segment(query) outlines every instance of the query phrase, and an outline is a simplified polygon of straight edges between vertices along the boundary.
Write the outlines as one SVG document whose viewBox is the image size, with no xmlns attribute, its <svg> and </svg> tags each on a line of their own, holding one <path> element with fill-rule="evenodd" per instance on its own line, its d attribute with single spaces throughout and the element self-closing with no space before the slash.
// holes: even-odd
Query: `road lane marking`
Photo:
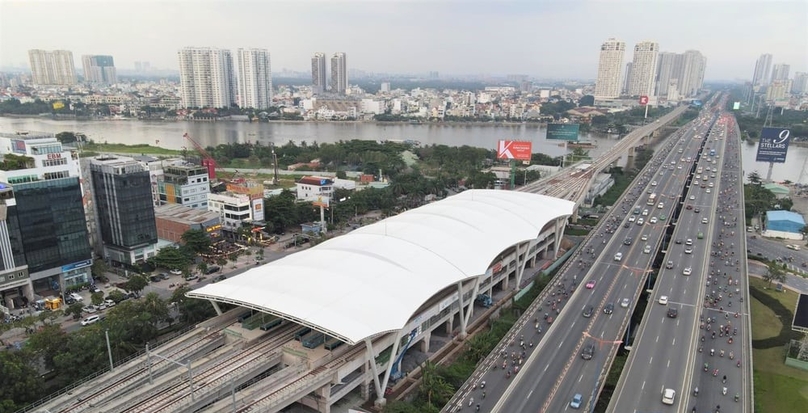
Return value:
<svg viewBox="0 0 808 413">
<path fill-rule="evenodd" d="M 578 383 L 580 383 L 584 377 L 584 376 L 582 373 L 579 378 Z"/>
<path fill-rule="evenodd" d="M 649 364 L 653 364 L 653 355 L 649 360 Z"/>
<path fill-rule="evenodd" d="M 675 337 L 672 341 L 672 346 L 675 346 L 676 345 L 676 341 Z M 677 324 L 678 326 L 678 323 Z"/>
<path fill-rule="evenodd" d="M 669 368 L 670 366 L 670 358 L 667 362 L 666 368 Z"/>
<path fill-rule="evenodd" d="M 645 384 L 646 386 L 646 381 L 643 381 L 641 388 L 641 390 L 644 390 Z"/>
</svg>

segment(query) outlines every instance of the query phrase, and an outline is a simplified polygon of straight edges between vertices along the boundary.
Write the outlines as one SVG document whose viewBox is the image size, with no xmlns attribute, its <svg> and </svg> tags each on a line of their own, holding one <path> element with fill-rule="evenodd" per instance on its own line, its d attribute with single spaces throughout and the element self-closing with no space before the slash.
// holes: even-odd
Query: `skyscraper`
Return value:
<svg viewBox="0 0 808 413">
<path fill-rule="evenodd" d="M 597 77 L 595 88 L 595 99 L 607 99 L 619 97 L 621 90 L 621 73 L 625 51 L 625 43 L 614 38 L 610 38 L 601 45 Z"/>
<path fill-rule="evenodd" d="M 34 85 L 55 86 L 68 86 L 76 84 L 76 77 L 72 51 L 62 50 L 48 51 L 37 49 L 29 50 L 29 59 L 31 67 Z"/>
<path fill-rule="evenodd" d="M 681 54 L 677 54 L 674 61 L 671 77 L 671 81 L 676 83 L 678 93 L 685 97 L 691 97 L 697 95 L 703 84 L 704 74 L 706 67 L 706 59 L 699 51 L 693 50 L 689 50 Z"/>
<path fill-rule="evenodd" d="M 184 107 L 211 107 L 215 108 L 228 107 L 235 103 L 236 87 L 231 51 L 223 49 L 187 47 L 178 51 L 181 86 L 181 95 Z"/>
<path fill-rule="evenodd" d="M 791 93 L 800 94 L 808 92 L 808 72 L 796 72 L 793 80 L 791 89 Z"/>
<path fill-rule="evenodd" d="M 103 242 L 105 256 L 112 261 L 132 265 L 146 260 L 155 254 L 155 246 L 157 242 L 156 222 L 151 193 L 151 181 L 149 171 L 134 159 L 125 157 L 100 156 L 91 160 L 90 167 L 96 217 Z"/>
<path fill-rule="evenodd" d="M 331 91 L 336 94 L 345 94 L 348 87 L 348 75 L 347 70 L 346 53 L 339 52 L 334 54 L 331 60 Z"/>
<path fill-rule="evenodd" d="M 778 81 L 778 80 L 783 81 L 788 80 L 789 78 L 790 65 L 786 64 L 774 64 L 771 74 L 771 82 Z"/>
<path fill-rule="evenodd" d="M 753 86 L 758 86 L 767 84 L 770 79 L 770 73 L 773 57 L 771 54 L 762 54 L 759 58 L 756 63 L 752 81 Z"/>
<path fill-rule="evenodd" d="M 676 53 L 662 52 L 658 56 L 656 79 L 656 96 L 664 98 L 667 98 L 668 94 L 668 90 L 670 86 L 673 72 L 674 64 L 676 57 Z"/>
<path fill-rule="evenodd" d="M 85 82 L 93 84 L 104 84 L 108 85 L 117 83 L 117 76 L 113 58 L 112 56 L 104 55 L 84 55 L 82 58 Z"/>
<path fill-rule="evenodd" d="M 266 49 L 237 49 L 238 71 L 238 83 L 239 105 L 243 108 L 268 109 L 272 104 L 272 85 L 270 55 Z"/>
<path fill-rule="evenodd" d="M 626 62 L 625 69 L 623 75 L 621 79 L 621 86 L 620 91 L 621 95 L 627 95 L 631 77 L 632 69 L 632 62 Z"/>
<path fill-rule="evenodd" d="M 659 49 L 658 43 L 649 41 L 644 41 L 635 45 L 630 82 L 629 81 L 628 95 L 633 96 L 649 96 L 653 94 L 654 88 L 654 83 L 657 65 L 657 57 Z"/>
<path fill-rule="evenodd" d="M 320 52 L 314 54 L 311 60 L 312 85 L 314 94 L 323 94 L 327 89 L 326 57 L 324 53 L 318 53 Z"/>
</svg>

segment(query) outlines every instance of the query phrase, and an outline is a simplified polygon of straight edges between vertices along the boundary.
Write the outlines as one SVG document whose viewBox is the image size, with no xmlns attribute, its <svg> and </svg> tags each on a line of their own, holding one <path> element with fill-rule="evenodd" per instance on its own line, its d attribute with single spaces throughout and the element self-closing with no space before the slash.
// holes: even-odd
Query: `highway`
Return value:
<svg viewBox="0 0 808 413">
<path fill-rule="evenodd" d="M 688 170 L 679 168 L 679 158 L 695 155 L 698 142 L 692 139 L 695 133 L 692 126 L 696 120 L 683 130 L 685 145 L 681 154 L 676 150 L 680 132 L 673 135 L 619 203 L 603 221 L 596 234 L 580 250 L 593 262 L 583 262 L 563 273 L 560 281 L 580 280 L 581 285 L 591 281 L 596 282 L 593 288 L 578 287 L 544 337 L 529 355 L 520 372 L 511 380 L 504 378 L 501 370 L 483 375 L 492 394 L 499 395 L 500 380 L 507 380 L 507 388 L 490 411 L 512 412 L 537 409 L 541 412 L 557 412 L 566 410 L 573 395 L 580 392 L 584 395 L 582 407 L 590 406 L 602 382 L 602 372 L 607 365 L 607 356 L 615 350 L 632 313 L 634 305 L 643 288 L 642 281 L 662 242 L 677 199 L 681 193 Z M 581 358 L 581 351 L 587 344 L 596 344 L 593 360 L 586 361 Z M 658 195 L 653 206 L 646 205 L 649 190 Z M 526 340 L 531 340 L 534 326 L 531 322 L 522 334 L 526 334 Z M 647 215 L 632 213 L 635 205 L 648 210 Z M 613 314 L 604 314 L 606 304 L 613 304 Z M 593 313 L 589 318 L 582 315 L 589 306 L 593 306 Z M 648 221 L 655 217 L 659 222 L 638 225 L 639 220 Z M 629 299 L 628 308 L 621 307 L 621 301 L 625 298 Z M 623 253 L 619 262 L 615 260 L 616 253 Z M 630 245 L 626 245 L 626 239 L 631 237 Z M 656 208 L 661 201 L 663 208 Z M 540 310 L 537 317 L 544 317 Z"/>
<path fill-rule="evenodd" d="M 697 349 L 705 344 L 700 342 L 699 319 L 705 294 L 712 291 L 714 279 L 710 279 L 710 287 L 706 284 L 712 270 L 710 255 L 713 251 L 711 244 L 720 242 L 719 236 L 725 227 L 721 219 L 722 213 L 716 209 L 720 199 L 728 201 L 726 183 L 719 189 L 716 177 L 722 176 L 723 163 L 713 161 L 705 149 L 698 160 L 693 179 L 688 188 L 683 208 L 670 245 L 663 260 L 666 265 L 661 269 L 630 355 L 609 407 L 609 412 L 638 412 L 655 411 L 664 407 L 662 399 L 664 389 L 673 389 L 676 393 L 669 411 L 685 411 L 688 390 L 694 370 L 693 354 L 698 354 Z M 721 158 L 725 139 L 718 139 L 725 131 L 718 121 L 705 143 L 705 148 L 715 148 Z M 672 310 L 677 312 L 675 319 L 671 315 Z M 705 373 L 695 366 L 696 372 Z M 692 253 L 685 253 L 689 247 Z"/>
</svg>

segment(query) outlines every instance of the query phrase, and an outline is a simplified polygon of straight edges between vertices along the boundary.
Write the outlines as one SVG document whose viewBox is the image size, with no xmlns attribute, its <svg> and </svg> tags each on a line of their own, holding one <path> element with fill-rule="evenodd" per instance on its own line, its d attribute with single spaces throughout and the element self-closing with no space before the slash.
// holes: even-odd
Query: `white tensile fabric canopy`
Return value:
<svg viewBox="0 0 808 413">
<path fill-rule="evenodd" d="M 231 303 L 261 311 L 300 323 L 354 345 L 366 338 L 402 328 L 417 309 L 438 292 L 460 281 L 484 274 L 498 254 L 515 244 L 536 238 L 545 225 L 560 217 L 571 216 L 575 203 L 566 200 L 522 192 L 498 190 L 469 190 L 461 193 L 358 229 L 305 250 L 250 270 L 237 276 L 188 292 L 188 297 Z"/>
</svg>

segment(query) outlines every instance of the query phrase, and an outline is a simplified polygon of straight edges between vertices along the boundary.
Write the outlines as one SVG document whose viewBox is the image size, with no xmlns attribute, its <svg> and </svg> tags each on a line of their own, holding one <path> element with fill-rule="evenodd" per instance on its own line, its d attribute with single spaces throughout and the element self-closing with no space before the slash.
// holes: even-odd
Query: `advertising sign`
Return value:
<svg viewBox="0 0 808 413">
<path fill-rule="evenodd" d="M 639 104 L 642 105 L 647 105 L 649 101 L 649 100 L 648 96 L 640 96 L 639 100 Z"/>
<path fill-rule="evenodd" d="M 328 208 L 330 204 L 330 197 L 328 196 L 316 196 L 312 201 L 312 205 L 324 208 Z"/>
<path fill-rule="evenodd" d="M 92 259 L 89 259 L 81 261 L 65 265 L 61 268 L 62 272 L 67 272 L 73 270 L 87 267 L 92 265 Z"/>
<path fill-rule="evenodd" d="M 556 124 L 547 124 L 547 133 L 546 138 L 553 140 L 563 140 L 575 142 L 578 141 L 579 133 L 579 124 L 563 123 Z"/>
<path fill-rule="evenodd" d="M 740 108 L 740 102 L 734 102 L 733 106 L 733 110 L 739 110 Z"/>
<path fill-rule="evenodd" d="M 264 208 L 264 202 L 263 198 L 260 198 L 251 200 L 253 212 L 253 221 L 264 221 L 265 217 Z"/>
<path fill-rule="evenodd" d="M 526 141 L 522 141 L 500 140 L 498 146 L 497 155 L 497 159 L 530 161 L 532 154 L 532 142 Z"/>
<path fill-rule="evenodd" d="M 756 158 L 757 162 L 785 163 L 787 152 L 790 140 L 790 130 L 783 128 L 764 127 L 761 132 Z"/>
</svg>

